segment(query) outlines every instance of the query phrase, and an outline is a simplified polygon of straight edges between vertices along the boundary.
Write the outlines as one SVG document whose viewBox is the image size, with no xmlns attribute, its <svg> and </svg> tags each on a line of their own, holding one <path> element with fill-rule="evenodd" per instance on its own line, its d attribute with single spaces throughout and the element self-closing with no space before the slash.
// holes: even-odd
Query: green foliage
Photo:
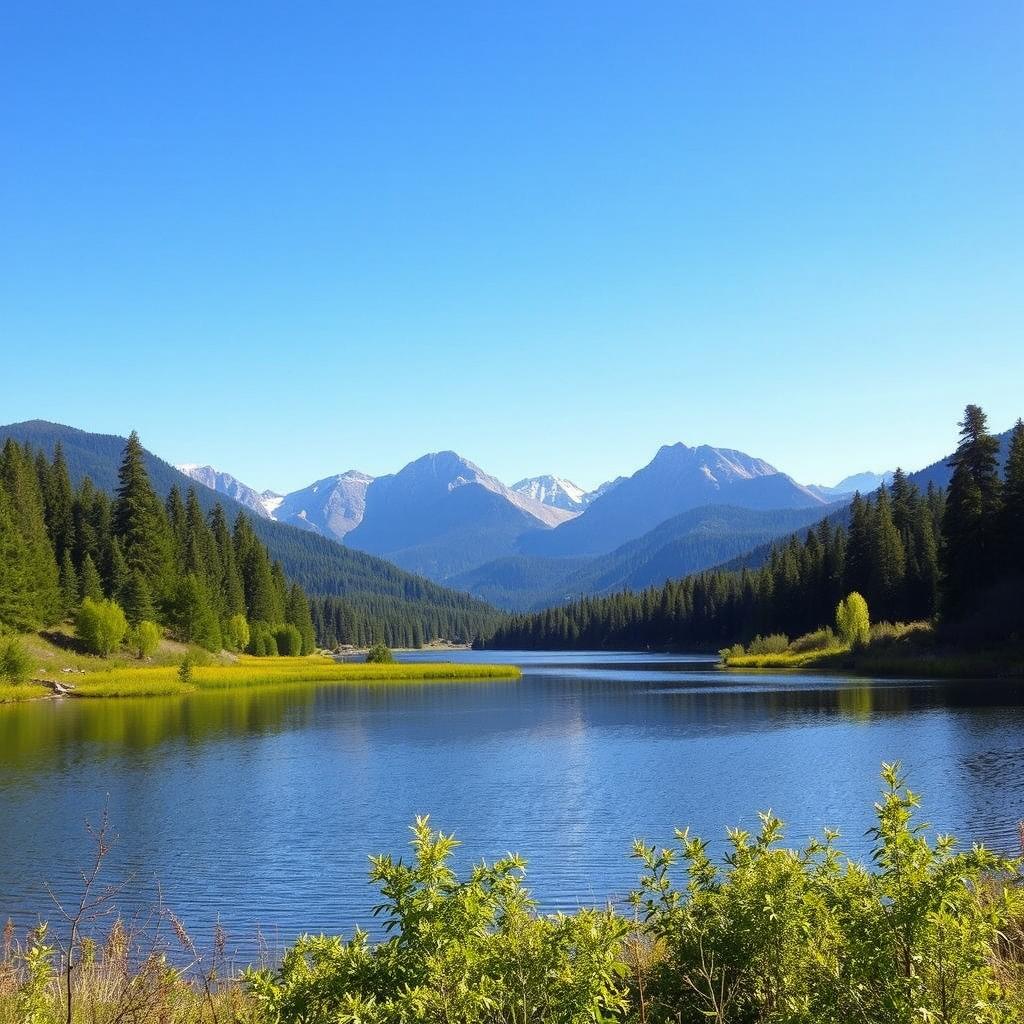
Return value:
<svg viewBox="0 0 1024 1024">
<path fill-rule="evenodd" d="M 747 653 L 756 655 L 780 653 L 785 652 L 789 647 L 790 641 L 787 635 L 779 633 L 765 636 L 756 636 L 747 647 Z"/>
<path fill-rule="evenodd" d="M 21 642 L 15 637 L 0 637 L 0 679 L 5 680 L 10 683 L 24 683 L 30 676 L 34 667 L 33 661 Z"/>
<path fill-rule="evenodd" d="M 840 641 L 831 627 L 826 626 L 820 629 L 807 633 L 795 639 L 789 646 L 788 650 L 792 653 L 802 653 L 831 650 L 839 647 Z"/>
<path fill-rule="evenodd" d="M 225 629 L 225 640 L 233 650 L 242 651 L 246 649 L 250 642 L 250 628 L 244 614 L 238 613 L 230 616 Z"/>
<path fill-rule="evenodd" d="M 130 629 L 128 643 L 131 648 L 140 660 L 152 656 L 159 646 L 161 635 L 159 627 L 156 623 L 148 620 L 143 620 Z"/>
<path fill-rule="evenodd" d="M 389 664 L 395 661 L 392 651 L 385 644 L 379 643 L 375 643 L 369 649 L 366 658 L 367 663 L 374 663 Z"/>
<path fill-rule="evenodd" d="M 677 832 L 677 847 L 662 849 L 637 841 L 633 853 L 643 866 L 630 920 L 610 911 L 581 910 L 572 915 L 538 916 L 524 882 L 525 865 L 517 855 L 477 867 L 462 881 L 449 866 L 457 841 L 416 820 L 411 863 L 385 856 L 371 858 L 371 877 L 383 896 L 376 910 L 389 937 L 375 946 L 359 929 L 351 939 L 305 936 L 287 950 L 277 970 L 248 971 L 244 980 L 255 1003 L 255 1024 L 346 1024 L 584 1022 L 763 1024 L 940 1024 L 1016 1024 L 1024 1010 L 1024 973 L 1020 961 L 1024 897 L 1018 864 L 978 847 L 959 853 L 951 836 L 936 836 L 916 820 L 919 798 L 906 787 L 898 765 L 885 765 L 870 866 L 848 860 L 837 848 L 838 833 L 828 830 L 799 850 L 784 848 L 782 821 L 764 813 L 757 834 L 733 828 L 723 862 L 711 861 L 706 842 L 685 832 Z"/>
<path fill-rule="evenodd" d="M 257 1004 L 260 1022 L 396 1024 L 412 1021 L 470 1024 L 529 1021 L 580 1024 L 619 1019 L 627 1004 L 622 948 L 628 925 L 610 911 L 583 910 L 571 916 L 538 917 L 523 883 L 525 864 L 515 855 L 476 867 L 461 881 L 449 865 L 456 839 L 431 829 L 424 817 L 413 826 L 415 859 L 409 864 L 386 855 L 372 858 L 371 880 L 379 886 L 383 899 L 375 910 L 393 937 L 373 947 L 359 930 L 350 941 L 324 936 L 303 938 L 285 953 L 278 971 L 249 971 L 246 980 Z"/>
<path fill-rule="evenodd" d="M 177 672 L 178 680 L 182 683 L 187 685 L 192 684 L 196 665 L 196 657 L 190 652 L 184 655 L 179 664 Z"/>
<path fill-rule="evenodd" d="M 193 643 L 212 651 L 220 649 L 221 645 L 220 625 L 209 594 L 203 581 L 197 574 L 191 573 L 178 580 L 169 606 L 170 620 L 180 640 L 186 643 Z"/>
<path fill-rule="evenodd" d="M 870 638 L 870 617 L 867 603 L 861 594 L 853 591 L 837 605 L 835 613 L 836 630 L 841 640 L 852 648 L 866 645 Z"/>
<path fill-rule="evenodd" d="M 297 657 L 303 654 L 303 644 L 302 637 L 297 627 L 290 623 L 279 625 L 274 631 L 274 638 L 276 642 L 277 653 L 281 656 Z"/>
<path fill-rule="evenodd" d="M 41 924 L 33 932 L 28 950 L 25 955 L 25 978 L 17 994 L 16 1005 L 20 1024 L 55 1024 L 55 1018 L 51 1013 L 50 988 L 55 976 L 52 963 L 55 951 L 46 941 L 47 925 Z"/>
<path fill-rule="evenodd" d="M 257 657 L 275 656 L 278 654 L 276 637 L 274 629 L 270 624 L 258 620 L 250 623 L 250 639 L 246 649 L 247 653 Z"/>
<path fill-rule="evenodd" d="M 76 615 L 76 635 L 89 652 L 105 657 L 109 656 L 122 642 L 128 630 L 128 623 L 123 610 L 116 602 L 108 599 L 96 601 L 86 596 Z"/>
<path fill-rule="evenodd" d="M 83 561 L 82 570 L 82 596 L 97 602 L 104 600 L 103 586 L 100 575 L 92 558 L 91 554 L 86 554 Z"/>
<path fill-rule="evenodd" d="M 153 621 L 157 618 L 149 587 L 144 576 L 136 569 L 128 575 L 125 585 L 119 591 L 120 600 L 128 620 L 131 625 L 135 626 L 145 620 Z"/>
<path fill-rule="evenodd" d="M 873 1024 L 910 1021 L 1009 1022 L 1019 1019 L 1021 993 L 1007 986 L 997 963 L 999 950 L 1023 909 L 1017 864 L 978 847 L 957 854 L 953 838 L 941 835 L 929 843 L 924 827 L 913 820 L 919 798 L 906 788 L 896 764 L 883 767 L 886 790 L 878 806 L 871 870 L 845 860 L 835 848 L 837 834 L 829 831 L 799 852 L 781 848 L 782 823 L 770 815 L 762 815 L 759 835 L 732 829 L 724 869 L 710 862 L 705 842 L 678 832 L 680 850 L 660 850 L 638 843 L 635 852 L 646 870 L 632 899 L 660 955 L 645 986 L 650 1020 L 777 1023 L 859 1021 Z M 677 888 L 671 876 L 681 858 L 686 882 Z"/>
</svg>

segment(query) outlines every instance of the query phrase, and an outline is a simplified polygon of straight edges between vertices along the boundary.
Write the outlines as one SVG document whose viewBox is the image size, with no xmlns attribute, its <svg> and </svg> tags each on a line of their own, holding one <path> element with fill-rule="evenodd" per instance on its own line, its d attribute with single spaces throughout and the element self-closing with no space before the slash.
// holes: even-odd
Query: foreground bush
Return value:
<svg viewBox="0 0 1024 1024">
<path fill-rule="evenodd" d="M 979 847 L 957 854 L 950 836 L 930 842 L 913 817 L 919 798 L 905 787 L 897 766 L 884 766 L 885 794 L 878 806 L 871 869 L 842 857 L 833 831 L 799 851 L 783 848 L 781 821 L 764 814 L 758 836 L 733 829 L 723 866 L 712 864 L 704 841 L 679 832 L 679 850 L 660 850 L 638 842 L 634 852 L 645 868 L 639 890 L 633 894 L 634 920 L 606 911 L 583 910 L 572 916 L 538 917 L 523 884 L 523 864 L 516 856 L 477 868 L 461 882 L 447 865 L 455 840 L 432 832 L 424 819 L 416 824 L 412 865 L 375 857 L 372 874 L 385 899 L 379 908 L 393 937 L 375 946 L 360 931 L 351 939 L 306 936 L 288 951 L 278 971 L 249 972 L 246 981 L 263 1024 L 398 1024 L 405 1021 L 516 1024 L 523 1022 L 718 1022 L 722 1024 L 878 1024 L 1016 1022 L 1024 1020 L 1022 903 L 1017 864 Z"/>
<path fill-rule="evenodd" d="M 278 971 L 249 972 L 246 982 L 259 1007 L 258 1020 L 269 1022 L 400 1024 L 407 1021 L 447 1021 L 474 1024 L 487 1022 L 558 1021 L 567 1024 L 621 1019 L 628 1007 L 622 947 L 629 925 L 611 911 L 583 910 L 571 916 L 538 917 L 523 883 L 524 864 L 516 855 L 476 867 L 465 881 L 458 880 L 449 865 L 456 839 L 431 830 L 425 817 L 414 825 L 414 862 L 408 865 L 389 856 L 373 857 L 371 879 L 380 886 L 383 902 L 376 908 L 393 938 L 372 947 L 365 933 L 357 931 L 351 941 L 325 936 L 301 938 L 286 954 Z"/>
</svg>

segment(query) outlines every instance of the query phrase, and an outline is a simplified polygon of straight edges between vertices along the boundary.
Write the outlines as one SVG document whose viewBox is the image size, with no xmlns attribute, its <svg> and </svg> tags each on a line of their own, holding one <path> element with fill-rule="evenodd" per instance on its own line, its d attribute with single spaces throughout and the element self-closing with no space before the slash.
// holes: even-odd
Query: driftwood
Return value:
<svg viewBox="0 0 1024 1024">
<path fill-rule="evenodd" d="M 73 696 L 75 688 L 72 684 L 61 682 L 43 677 L 31 679 L 31 682 L 36 684 L 45 686 L 51 689 L 55 696 Z"/>
</svg>

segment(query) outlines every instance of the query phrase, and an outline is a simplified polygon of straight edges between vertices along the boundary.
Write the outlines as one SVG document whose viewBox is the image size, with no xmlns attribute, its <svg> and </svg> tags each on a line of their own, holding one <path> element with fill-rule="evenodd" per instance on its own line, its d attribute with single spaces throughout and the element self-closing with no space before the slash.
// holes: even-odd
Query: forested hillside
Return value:
<svg viewBox="0 0 1024 1024">
<path fill-rule="evenodd" d="M 915 620 L 941 618 L 944 628 L 965 643 L 1005 640 L 1024 630 L 1024 426 L 1018 421 L 1006 446 L 1002 467 L 1000 439 L 989 434 L 983 411 L 968 405 L 961 428 L 961 444 L 950 461 L 951 481 L 947 492 L 931 485 L 925 493 L 901 473 L 869 498 L 856 497 L 849 511 L 849 526 L 824 518 L 801 539 L 794 536 L 772 548 L 762 567 L 703 572 L 642 591 L 588 599 L 529 615 L 513 616 L 488 643 L 496 648 L 625 647 L 667 646 L 712 649 L 774 632 L 796 637 L 828 624 L 838 601 L 853 590 L 864 595 L 876 620 Z"/>
<path fill-rule="evenodd" d="M 50 460 L 43 451 L 7 439 L 0 454 L 0 626 L 23 632 L 57 624 L 73 613 L 78 614 L 79 632 L 100 631 L 123 634 L 124 626 L 164 626 L 180 641 L 216 650 L 226 646 L 256 654 L 303 654 L 314 650 L 314 632 L 306 595 L 271 558 L 242 513 L 230 524 L 219 503 L 205 515 L 192 488 L 185 497 L 173 486 L 165 505 L 151 486 L 139 440 L 134 433 L 124 445 L 113 500 L 86 477 L 74 487 L 59 442 Z"/>
<path fill-rule="evenodd" d="M 404 571 L 379 558 L 347 548 L 328 539 L 279 523 L 250 515 L 249 529 L 267 548 L 270 558 L 280 563 L 285 577 L 299 584 L 308 594 L 341 598 L 342 618 L 345 628 L 337 641 L 362 645 L 378 638 L 398 645 L 410 644 L 415 636 L 467 639 L 493 630 L 501 616 L 488 605 Z M 91 433 L 62 425 L 39 420 L 0 427 L 0 441 L 8 437 L 50 455 L 60 443 L 70 481 L 79 486 L 87 476 L 96 489 L 110 495 L 116 491 L 124 437 Z M 143 450 L 144 464 L 155 493 L 165 500 L 175 486 L 184 494 L 192 486 L 200 509 L 208 515 L 219 502 L 229 520 L 245 509 L 236 502 L 197 483 L 152 453 Z M 314 612 L 324 605 L 314 600 Z"/>
<path fill-rule="evenodd" d="M 537 556 L 515 556 L 491 562 L 453 578 L 452 584 L 500 607 L 518 611 L 532 610 L 587 595 L 605 595 L 624 589 L 641 589 L 716 565 L 736 555 L 815 522 L 821 516 L 821 509 L 758 510 L 724 506 L 704 506 L 688 510 L 662 523 L 649 532 L 607 554 L 591 558 L 548 558 Z"/>
</svg>

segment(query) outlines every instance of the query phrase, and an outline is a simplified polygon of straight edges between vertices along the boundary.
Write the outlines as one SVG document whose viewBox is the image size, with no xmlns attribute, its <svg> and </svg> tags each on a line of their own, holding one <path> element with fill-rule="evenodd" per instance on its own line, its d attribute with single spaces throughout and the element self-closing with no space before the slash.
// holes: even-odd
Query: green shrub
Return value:
<svg viewBox="0 0 1024 1024">
<path fill-rule="evenodd" d="M 12 683 L 24 683 L 30 676 L 34 667 L 33 660 L 27 652 L 20 640 L 15 637 L 0 638 L 0 678 Z"/>
<path fill-rule="evenodd" d="M 250 624 L 250 637 L 246 649 L 247 653 L 257 657 L 274 656 L 278 655 L 277 643 L 273 628 L 268 623 L 261 621 L 255 621 Z"/>
<path fill-rule="evenodd" d="M 646 869 L 632 901 L 661 955 L 645 982 L 653 1019 L 822 1024 L 829 1022 L 1008 1022 L 1021 1019 L 1019 948 L 1010 939 L 1024 911 L 1017 864 L 978 847 L 957 854 L 953 838 L 939 835 L 932 844 L 914 817 L 919 798 L 905 787 L 897 764 L 882 768 L 887 790 L 878 806 L 871 869 L 844 859 L 835 848 L 837 833 L 828 831 L 801 851 L 781 849 L 782 823 L 764 814 L 758 836 L 732 829 L 724 870 L 712 863 L 701 840 L 679 832 L 680 853 L 637 844 L 635 853 Z M 671 874 L 681 856 L 686 883 L 676 888 Z"/>
<path fill-rule="evenodd" d="M 193 682 L 194 674 L 194 670 L 196 666 L 196 660 L 193 653 L 189 652 L 184 655 L 179 664 L 177 675 L 179 680 L 183 683 L 190 684 Z"/>
<path fill-rule="evenodd" d="M 789 646 L 789 652 L 794 653 L 805 653 L 830 650 L 839 646 L 839 640 L 831 627 L 827 626 L 796 638 Z"/>
<path fill-rule="evenodd" d="M 723 660 L 727 662 L 730 658 L 741 657 L 747 653 L 742 643 L 736 643 L 728 647 L 720 649 L 718 653 Z"/>
<path fill-rule="evenodd" d="M 369 648 L 366 658 L 367 663 L 374 663 L 389 664 L 395 661 L 393 654 L 389 647 L 382 643 L 376 643 Z"/>
<path fill-rule="evenodd" d="M 789 648 L 789 636 L 780 633 L 765 636 L 757 635 L 747 646 L 746 653 L 753 655 L 773 654 L 784 653 Z"/>
<path fill-rule="evenodd" d="M 76 636 L 90 652 L 107 658 L 122 642 L 128 630 L 128 623 L 124 612 L 118 604 L 111 599 L 95 600 L 86 596 L 76 615 Z"/>
<path fill-rule="evenodd" d="M 918 621 L 908 623 L 881 621 L 870 625 L 869 640 L 872 645 L 884 645 L 898 642 L 912 636 L 918 638 L 932 632 L 931 626 L 928 622 Z"/>
<path fill-rule="evenodd" d="M 274 637 L 278 655 L 283 656 L 298 656 L 302 654 L 303 643 L 301 633 L 294 624 L 284 624 L 277 627 L 274 632 Z"/>
<path fill-rule="evenodd" d="M 402 1024 L 407 1021 L 494 1024 L 529 1021 L 583 1024 L 621 1019 L 627 1008 L 623 943 L 630 925 L 610 910 L 582 910 L 570 916 L 539 917 L 523 884 L 525 864 L 515 855 L 473 868 L 467 879 L 459 880 L 448 864 L 457 840 L 431 829 L 424 817 L 413 828 L 414 861 L 409 865 L 388 855 L 372 858 L 371 880 L 380 887 L 382 902 L 376 909 L 392 938 L 373 947 L 359 929 L 349 942 L 336 937 L 304 937 L 285 953 L 278 971 L 247 971 L 246 983 L 257 1004 L 256 1020 L 270 1024 L 337 1024 Z"/>
<path fill-rule="evenodd" d="M 161 638 L 161 632 L 156 623 L 148 620 L 143 620 L 130 630 L 128 641 L 131 648 L 140 660 L 151 656 L 159 646 Z"/>
</svg>

